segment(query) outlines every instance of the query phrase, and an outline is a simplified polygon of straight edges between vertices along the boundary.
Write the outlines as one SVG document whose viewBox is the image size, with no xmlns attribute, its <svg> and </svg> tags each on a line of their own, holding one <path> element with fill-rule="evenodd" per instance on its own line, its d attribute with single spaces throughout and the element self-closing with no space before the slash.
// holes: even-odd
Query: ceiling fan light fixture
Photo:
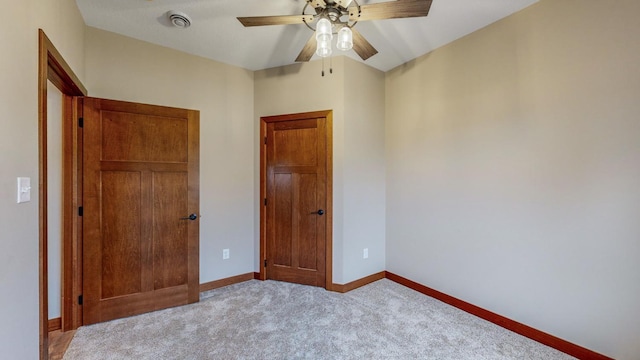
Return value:
<svg viewBox="0 0 640 360">
<path fill-rule="evenodd" d="M 316 39 L 318 43 L 323 42 L 329 42 L 333 39 L 332 28 L 332 23 L 326 18 L 322 18 L 317 22 L 316 29 Z"/>
<path fill-rule="evenodd" d="M 325 41 L 318 41 L 317 44 L 316 54 L 321 57 L 328 57 L 332 55 L 331 41 L 329 40 Z"/>
<path fill-rule="evenodd" d="M 337 42 L 336 46 L 339 50 L 343 51 L 347 51 L 353 49 L 353 35 L 352 31 L 349 27 L 345 26 L 339 30 L 337 37 Z"/>
<path fill-rule="evenodd" d="M 369 2 L 373 0 L 305 0 L 301 15 L 254 16 L 236 18 L 246 27 L 276 25 L 303 24 L 314 32 L 306 43 L 296 59 L 296 62 L 309 62 L 315 54 L 324 57 L 331 56 L 334 26 L 338 33 L 337 48 L 344 51 L 352 49 L 364 62 L 379 52 L 353 27 L 361 21 L 423 17 L 428 16 L 433 0 L 375 0 L 370 4 L 360 5 L 358 1 Z M 311 9 L 315 10 L 315 14 L 310 13 Z"/>
</svg>

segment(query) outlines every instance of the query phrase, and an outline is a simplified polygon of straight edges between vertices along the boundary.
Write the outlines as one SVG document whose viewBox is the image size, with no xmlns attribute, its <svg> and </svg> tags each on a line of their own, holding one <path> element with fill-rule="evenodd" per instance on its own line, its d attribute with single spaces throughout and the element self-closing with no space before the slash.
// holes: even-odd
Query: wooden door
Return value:
<svg viewBox="0 0 640 360">
<path fill-rule="evenodd" d="M 199 113 L 195 111 L 84 97 L 83 154 L 83 321 L 85 325 L 199 301 L 199 219 Z"/>
<path fill-rule="evenodd" d="M 330 217 L 328 185 L 328 170 L 329 158 L 327 120 L 328 113 L 309 113 L 278 117 L 262 118 L 266 127 L 265 141 L 266 153 L 266 253 L 266 278 L 270 279 L 324 287 L 326 286 L 327 250 L 327 230 Z"/>
</svg>

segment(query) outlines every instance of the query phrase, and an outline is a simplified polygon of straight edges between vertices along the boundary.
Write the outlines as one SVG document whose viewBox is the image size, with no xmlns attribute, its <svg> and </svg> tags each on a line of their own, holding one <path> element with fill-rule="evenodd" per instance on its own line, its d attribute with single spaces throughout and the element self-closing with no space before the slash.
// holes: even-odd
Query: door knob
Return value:
<svg viewBox="0 0 640 360">
<path fill-rule="evenodd" d="M 190 220 L 192 221 L 197 219 L 197 215 L 194 213 L 192 214 L 191 214 L 187 217 L 183 217 L 179 219 L 183 220 Z"/>
<path fill-rule="evenodd" d="M 323 209 L 319 209 L 317 212 L 317 214 L 321 216 L 325 213 Z"/>
</svg>

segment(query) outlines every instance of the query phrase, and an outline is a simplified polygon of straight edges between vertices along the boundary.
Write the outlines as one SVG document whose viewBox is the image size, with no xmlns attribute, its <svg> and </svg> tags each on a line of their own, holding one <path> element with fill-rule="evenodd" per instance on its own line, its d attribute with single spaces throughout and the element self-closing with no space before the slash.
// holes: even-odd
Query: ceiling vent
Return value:
<svg viewBox="0 0 640 360">
<path fill-rule="evenodd" d="M 182 12 L 176 11 L 169 11 L 168 10 L 167 15 L 172 24 L 176 27 L 181 28 L 187 28 L 191 26 L 191 21 L 190 17 L 186 14 Z"/>
</svg>

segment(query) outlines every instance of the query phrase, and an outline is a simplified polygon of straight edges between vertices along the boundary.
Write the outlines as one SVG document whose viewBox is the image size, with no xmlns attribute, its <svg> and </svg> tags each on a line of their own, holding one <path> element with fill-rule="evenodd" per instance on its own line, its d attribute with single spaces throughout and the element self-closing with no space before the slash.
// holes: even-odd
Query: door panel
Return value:
<svg viewBox="0 0 640 360">
<path fill-rule="evenodd" d="M 278 129 L 274 124 L 274 128 L 273 156 L 271 162 L 271 166 L 317 166 L 317 140 L 318 134 L 317 129 Z M 310 120 L 315 123 L 315 120 Z"/>
<path fill-rule="evenodd" d="M 187 232 L 188 222 L 175 220 L 185 216 L 189 213 L 187 199 L 183 196 L 187 191 L 187 177 L 185 173 L 169 172 L 155 172 L 153 182 L 153 193 L 155 214 L 153 227 L 154 279 L 154 289 L 156 290 L 168 287 L 186 284 L 188 275 L 187 263 L 183 261 L 187 256 Z"/>
<path fill-rule="evenodd" d="M 293 202 L 292 179 L 292 174 L 274 174 L 274 180 L 275 184 L 273 185 L 275 189 L 273 198 L 275 215 L 274 220 L 278 218 L 278 221 L 274 221 L 274 226 L 275 232 L 271 237 L 270 249 L 272 249 L 272 257 L 274 265 L 283 266 L 292 266 L 292 230 L 293 222 L 292 210 Z"/>
<path fill-rule="evenodd" d="M 102 160 L 131 161 L 188 162 L 188 131 L 185 125 L 185 119 L 150 116 L 137 113 L 132 113 L 109 111 L 102 111 Z"/>
<path fill-rule="evenodd" d="M 297 239 L 308 239 L 305 241 L 299 241 L 298 245 L 299 261 L 298 266 L 305 269 L 314 270 L 318 270 L 317 253 L 317 245 L 318 240 L 317 225 L 319 217 L 317 212 L 320 207 L 316 198 L 317 194 L 317 182 L 316 180 L 317 174 L 301 174 L 297 176 L 299 191 L 296 192 L 300 195 L 298 201 L 299 208 L 298 215 Z"/>
<path fill-rule="evenodd" d="M 326 118 L 314 115 L 307 118 L 288 119 L 274 119 L 266 124 L 266 195 L 267 200 L 266 215 L 266 278 L 317 286 L 326 286 L 326 236 L 327 216 L 318 210 L 327 211 L 327 160 L 328 156 Z"/>
<path fill-rule="evenodd" d="M 83 217 L 83 313 L 84 325 L 198 301 L 199 293 L 198 258 L 199 254 L 198 221 L 184 220 L 190 213 L 199 213 L 198 194 L 198 147 L 199 131 L 197 111 L 162 107 L 91 98 L 84 98 Z"/>
<path fill-rule="evenodd" d="M 102 297 L 109 298 L 141 292 L 141 280 L 139 276 L 142 270 L 141 256 L 142 252 L 141 205 L 141 174 L 137 172 L 121 172 L 107 171 L 102 174 L 101 195 L 103 216 L 102 217 L 102 235 L 99 246 L 102 253 L 102 258 L 100 262 L 102 269 L 101 273 Z M 124 274 L 132 274 L 129 276 L 121 276 Z"/>
</svg>

